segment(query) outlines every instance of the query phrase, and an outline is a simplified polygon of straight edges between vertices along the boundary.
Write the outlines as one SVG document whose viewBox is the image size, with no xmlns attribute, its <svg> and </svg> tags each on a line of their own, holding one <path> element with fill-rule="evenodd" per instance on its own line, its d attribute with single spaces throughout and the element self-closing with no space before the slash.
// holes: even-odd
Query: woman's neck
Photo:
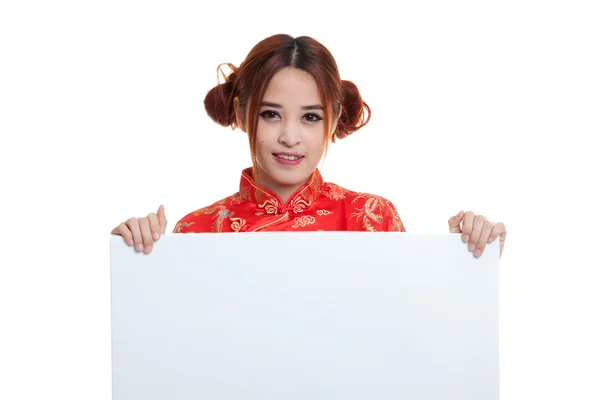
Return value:
<svg viewBox="0 0 600 400">
<path fill-rule="evenodd" d="M 253 178 L 258 185 L 268 190 L 274 194 L 278 196 L 284 206 L 293 194 L 307 182 L 310 177 L 306 180 L 298 184 L 290 185 L 282 184 L 275 181 L 269 177 L 264 173 L 258 173 L 258 176 Z M 254 168 L 253 176 L 257 172 Z"/>
</svg>

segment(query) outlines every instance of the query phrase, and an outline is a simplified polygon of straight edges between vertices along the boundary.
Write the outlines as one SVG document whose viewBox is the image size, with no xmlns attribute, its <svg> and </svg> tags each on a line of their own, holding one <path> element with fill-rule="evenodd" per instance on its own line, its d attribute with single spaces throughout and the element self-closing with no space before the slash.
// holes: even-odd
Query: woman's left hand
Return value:
<svg viewBox="0 0 600 400">
<path fill-rule="evenodd" d="M 471 211 L 463 212 L 462 210 L 456 215 L 451 217 L 448 221 L 450 233 L 462 233 L 462 239 L 464 243 L 469 242 L 468 247 L 469 251 L 473 252 L 475 257 L 480 257 L 484 250 L 486 245 L 493 242 L 496 238 L 500 237 L 500 257 L 501 257 L 506 237 L 506 228 L 503 222 L 495 223 L 487 220 L 486 216 L 476 215 Z"/>
</svg>

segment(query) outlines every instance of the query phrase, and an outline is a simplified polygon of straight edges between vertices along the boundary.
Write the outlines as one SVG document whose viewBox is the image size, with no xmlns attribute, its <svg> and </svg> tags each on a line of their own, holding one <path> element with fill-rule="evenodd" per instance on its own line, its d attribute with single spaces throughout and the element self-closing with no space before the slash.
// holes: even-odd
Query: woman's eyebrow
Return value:
<svg viewBox="0 0 600 400">
<path fill-rule="evenodd" d="M 260 104 L 261 108 L 262 106 L 276 108 L 282 108 L 284 107 L 276 103 L 268 102 L 261 102 Z M 315 104 L 317 105 L 313 105 L 303 106 L 302 109 L 307 110 L 323 110 L 323 107 L 319 104 Z"/>
</svg>

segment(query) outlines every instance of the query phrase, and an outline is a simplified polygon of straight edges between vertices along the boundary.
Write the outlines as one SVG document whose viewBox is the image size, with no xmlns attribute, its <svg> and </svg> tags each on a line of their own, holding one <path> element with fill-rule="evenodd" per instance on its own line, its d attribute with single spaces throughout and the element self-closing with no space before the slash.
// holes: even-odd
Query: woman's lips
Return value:
<svg viewBox="0 0 600 400">
<path fill-rule="evenodd" d="M 300 163 L 301 163 L 304 158 L 305 157 L 295 153 L 273 153 L 275 160 L 284 165 L 296 165 Z"/>
</svg>

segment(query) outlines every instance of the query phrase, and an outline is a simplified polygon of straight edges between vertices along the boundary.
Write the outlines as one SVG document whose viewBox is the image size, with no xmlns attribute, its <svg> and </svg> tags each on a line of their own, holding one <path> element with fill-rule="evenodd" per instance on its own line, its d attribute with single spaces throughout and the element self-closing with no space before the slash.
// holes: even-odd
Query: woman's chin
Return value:
<svg viewBox="0 0 600 400">
<path fill-rule="evenodd" d="M 306 171 L 303 169 L 299 169 L 297 170 L 286 170 L 268 171 L 267 173 L 271 178 L 277 185 L 286 186 L 299 186 L 305 183 L 310 177 L 312 171 Z"/>
</svg>

